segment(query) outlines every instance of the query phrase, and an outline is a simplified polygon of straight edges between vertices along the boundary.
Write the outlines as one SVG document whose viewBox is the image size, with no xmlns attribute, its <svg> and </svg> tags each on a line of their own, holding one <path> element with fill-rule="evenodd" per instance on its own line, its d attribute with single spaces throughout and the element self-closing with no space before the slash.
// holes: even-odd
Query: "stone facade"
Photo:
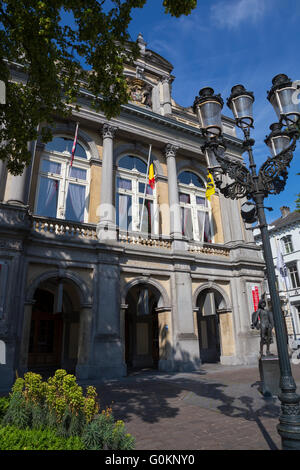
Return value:
<svg viewBox="0 0 300 470">
<path fill-rule="evenodd" d="M 157 54 L 147 49 L 140 38 L 143 54 L 134 67 L 130 66 L 124 72 L 133 88 L 131 102 L 124 106 L 120 115 L 109 122 L 90 107 L 88 95 L 83 92 L 78 99 L 81 108 L 71 123 L 57 119 L 54 135 L 73 140 L 75 123 L 79 121 L 78 142 L 85 150 L 87 158 L 82 163 L 75 153 L 74 166 L 86 174 L 83 220 L 68 220 L 66 206 L 68 185 L 76 184 L 77 178 L 62 179 L 62 173 L 55 177 L 54 165 L 43 174 L 42 161 L 46 151 L 48 162 L 60 165 L 60 157 L 69 171 L 68 152 L 52 153 L 40 142 L 36 142 L 32 165 L 20 176 L 9 175 L 2 179 L 2 198 L 0 216 L 0 389 L 10 388 L 17 372 L 20 376 L 27 370 L 46 370 L 52 367 L 62 367 L 74 372 L 81 380 L 125 376 L 130 368 L 156 367 L 165 371 L 196 371 L 204 361 L 219 361 L 223 364 L 247 364 L 256 362 L 259 338 L 257 333 L 250 329 L 252 306 L 251 288 L 257 286 L 261 294 L 263 281 L 263 263 L 250 231 L 246 230 L 240 215 L 240 202 L 227 200 L 217 191 L 209 203 L 202 197 L 205 193 L 206 159 L 201 150 L 202 138 L 197 118 L 191 108 L 182 108 L 171 99 L 172 65 Z M 148 206 L 155 209 L 149 230 L 145 232 L 131 228 L 141 223 L 141 192 L 144 188 L 138 168 L 119 170 L 120 159 L 129 156 L 147 164 L 150 143 L 155 173 L 155 188 L 148 198 Z M 121 227 L 120 199 L 129 192 L 118 184 L 125 173 L 137 187 L 137 203 L 131 207 L 132 227 Z M 50 194 L 42 194 L 42 177 L 54 183 L 54 196 L 63 201 L 61 214 L 65 217 L 44 215 L 38 208 Z M 242 161 L 242 145 L 235 135 L 233 121 L 224 116 L 223 121 L 228 156 Z M 189 190 L 203 208 L 193 216 L 193 237 L 183 231 L 183 214 L 190 214 L 187 204 Z M 179 178 L 185 172 L 203 182 L 202 189 Z M 204 222 L 201 214 L 210 225 L 208 240 L 201 233 Z M 63 180 L 67 186 L 62 190 Z"/>
</svg>

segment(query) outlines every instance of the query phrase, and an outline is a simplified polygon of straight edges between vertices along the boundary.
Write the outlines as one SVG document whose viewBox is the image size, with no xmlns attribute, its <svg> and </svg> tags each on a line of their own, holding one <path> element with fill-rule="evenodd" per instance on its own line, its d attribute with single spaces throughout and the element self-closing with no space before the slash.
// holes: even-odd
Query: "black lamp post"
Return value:
<svg viewBox="0 0 300 470">
<path fill-rule="evenodd" d="M 215 95 L 211 88 L 200 89 L 199 96 L 195 98 L 194 107 L 198 114 L 200 124 L 203 130 L 204 145 L 202 149 L 206 152 L 209 162 L 209 170 L 213 175 L 216 186 L 225 197 L 233 199 L 242 198 L 248 198 L 249 209 L 245 208 L 245 216 L 248 214 L 250 223 L 258 219 L 262 240 L 264 257 L 266 265 L 276 336 L 280 374 L 280 384 L 281 392 L 279 396 L 281 403 L 281 412 L 277 429 L 281 437 L 283 449 L 300 449 L 300 397 L 296 392 L 296 385 L 292 375 L 288 351 L 285 327 L 278 293 L 276 287 L 276 277 L 264 207 L 264 199 L 271 194 L 278 194 L 284 189 L 288 173 L 287 169 L 292 159 L 298 135 L 298 131 L 295 125 L 300 116 L 299 105 L 292 100 L 297 89 L 286 75 L 280 73 L 272 81 L 272 87 L 268 94 L 268 99 L 273 106 L 280 122 L 270 125 L 271 132 L 265 141 L 271 151 L 270 155 L 257 173 L 252 148 L 255 142 L 250 137 L 250 130 L 253 126 L 252 106 L 254 101 L 253 93 L 248 91 L 241 85 L 234 86 L 226 103 L 232 111 L 237 125 L 244 133 L 243 150 L 248 152 L 249 160 L 249 170 L 244 165 L 225 156 L 226 145 L 222 136 L 221 119 L 221 113 L 223 101 L 220 95 Z M 224 181 L 225 174 L 229 179 Z"/>
</svg>

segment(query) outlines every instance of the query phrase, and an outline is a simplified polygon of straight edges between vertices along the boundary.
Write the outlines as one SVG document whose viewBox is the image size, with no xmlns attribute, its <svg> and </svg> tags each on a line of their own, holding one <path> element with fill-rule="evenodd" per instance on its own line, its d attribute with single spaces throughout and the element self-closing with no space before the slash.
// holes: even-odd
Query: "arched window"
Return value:
<svg viewBox="0 0 300 470">
<path fill-rule="evenodd" d="M 182 234 L 191 240 L 212 243 L 212 236 L 210 218 L 210 212 L 207 199 L 205 197 L 205 183 L 196 173 L 189 171 L 183 171 L 178 175 L 179 189 L 179 198 L 181 210 L 182 224 Z"/>
<path fill-rule="evenodd" d="M 121 157 L 118 162 L 118 167 L 116 179 L 116 224 L 121 231 L 135 231 L 150 235 L 153 234 L 158 234 L 158 224 L 156 196 L 156 189 L 151 188 L 148 181 L 147 168 L 147 164 L 142 158 L 129 155 Z"/>
<path fill-rule="evenodd" d="M 52 141 L 45 145 L 44 151 L 41 158 L 37 188 L 37 193 L 35 205 L 35 213 L 39 215 L 81 222 L 86 222 L 88 216 L 87 209 L 87 203 L 89 187 L 89 165 L 88 160 L 89 156 L 83 145 L 77 142 L 74 158 L 71 166 L 71 155 L 73 143 L 73 139 L 61 136 L 56 136 Z"/>
</svg>

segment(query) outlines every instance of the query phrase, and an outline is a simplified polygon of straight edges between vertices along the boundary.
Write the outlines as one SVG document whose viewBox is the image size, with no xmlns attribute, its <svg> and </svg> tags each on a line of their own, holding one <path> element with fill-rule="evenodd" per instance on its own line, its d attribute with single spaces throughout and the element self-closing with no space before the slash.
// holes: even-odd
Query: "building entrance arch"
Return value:
<svg viewBox="0 0 300 470">
<path fill-rule="evenodd" d="M 37 372 L 46 377 L 52 375 L 56 369 L 61 368 L 65 369 L 69 373 L 75 373 L 78 360 L 79 341 L 80 331 L 80 296 L 74 283 L 68 279 L 54 277 L 41 281 L 36 288 L 33 294 L 32 305 L 32 309 L 30 320 L 27 356 L 27 369 L 32 371 Z"/>
<path fill-rule="evenodd" d="M 219 291 L 211 287 L 205 289 L 200 292 L 197 298 L 197 307 L 198 309 L 197 316 L 198 334 L 199 340 L 200 358 L 202 363 L 219 363 L 222 352 L 222 341 L 220 323 L 220 315 L 226 308 L 225 299 Z"/>
<path fill-rule="evenodd" d="M 41 368 L 46 369 L 60 368 L 61 361 L 62 345 L 63 324 L 62 313 L 54 313 L 54 295 L 49 291 L 45 289 L 37 289 L 34 298 L 35 302 L 32 309 L 29 343 L 28 358 L 28 369 L 33 371 Z"/>
<path fill-rule="evenodd" d="M 127 307 L 125 315 L 125 362 L 129 371 L 133 369 L 153 368 L 157 369 L 159 364 L 160 356 L 160 329 L 158 309 L 160 301 L 161 294 L 158 289 L 151 284 L 143 282 L 139 282 L 131 287 L 128 291 L 126 297 L 126 303 Z"/>
</svg>

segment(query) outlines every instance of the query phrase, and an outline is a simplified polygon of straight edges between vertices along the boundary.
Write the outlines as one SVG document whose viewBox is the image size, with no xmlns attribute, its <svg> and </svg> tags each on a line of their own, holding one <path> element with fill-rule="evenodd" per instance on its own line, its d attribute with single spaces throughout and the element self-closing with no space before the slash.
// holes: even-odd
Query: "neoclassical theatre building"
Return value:
<svg viewBox="0 0 300 470">
<path fill-rule="evenodd" d="M 78 99 L 80 109 L 69 122 L 57 118 L 52 142 L 45 144 L 39 140 L 32 143 L 32 162 L 19 177 L 7 174 L 3 161 L 1 165 L 0 212 L 0 388 L 10 387 L 16 376 L 28 370 L 50 372 L 63 367 L 83 380 L 124 376 L 133 369 L 156 368 L 162 371 L 194 371 L 206 362 L 219 362 L 225 365 L 251 364 L 257 360 L 259 335 L 249 328 L 254 307 L 253 292 L 262 292 L 264 264 L 251 232 L 246 229 L 240 215 L 240 202 L 226 199 L 217 191 L 209 200 L 205 197 L 207 167 L 198 119 L 192 107 L 183 108 L 172 99 L 172 64 L 148 48 L 140 35 L 141 56 L 134 65 L 124 69 L 132 100 L 122 107 L 121 115 L 108 122 L 104 115 L 93 110 L 87 93 L 83 89 Z M 234 121 L 223 115 L 222 122 L 229 158 L 243 161 L 242 142 L 236 137 Z M 154 167 L 155 185 L 148 185 L 148 155 Z M 77 121 L 78 138 L 74 160 L 71 166 L 71 153 Z M 22 68 L 14 63 L 12 73 L 17 79 L 22 80 Z"/>
</svg>

